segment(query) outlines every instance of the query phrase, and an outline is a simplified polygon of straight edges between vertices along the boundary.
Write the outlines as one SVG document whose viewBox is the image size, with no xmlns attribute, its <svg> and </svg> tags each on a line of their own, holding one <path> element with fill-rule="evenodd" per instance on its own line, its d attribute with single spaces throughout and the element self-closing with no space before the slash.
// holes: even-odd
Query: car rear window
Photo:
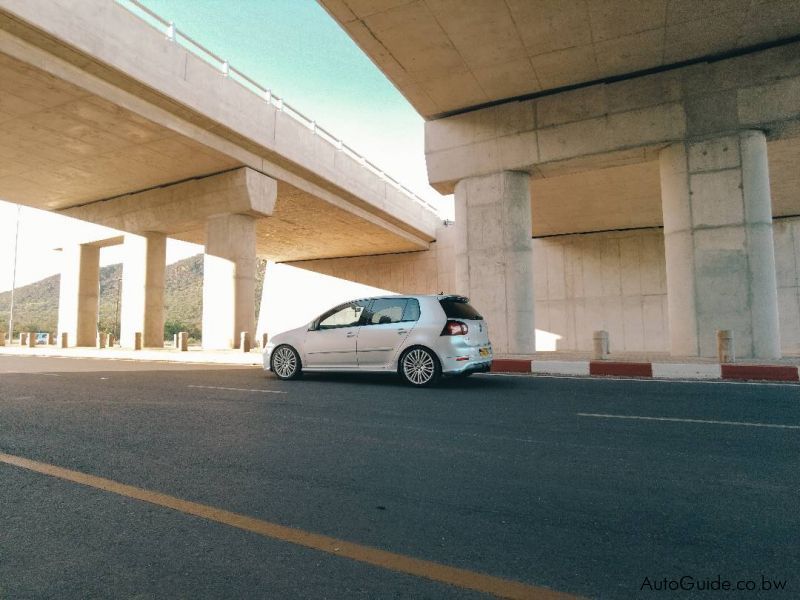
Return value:
<svg viewBox="0 0 800 600">
<path fill-rule="evenodd" d="M 481 320 L 483 318 L 474 307 L 471 306 L 466 298 L 444 298 L 439 301 L 448 319 L 449 318 L 456 318 L 470 320 Z"/>
</svg>

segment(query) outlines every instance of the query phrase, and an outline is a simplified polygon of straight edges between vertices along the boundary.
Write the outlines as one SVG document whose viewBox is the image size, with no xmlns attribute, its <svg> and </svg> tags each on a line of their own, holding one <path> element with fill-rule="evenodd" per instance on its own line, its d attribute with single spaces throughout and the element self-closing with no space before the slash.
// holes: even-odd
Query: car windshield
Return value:
<svg viewBox="0 0 800 600">
<path fill-rule="evenodd" d="M 483 318 L 474 307 L 471 306 L 466 298 L 452 297 L 440 299 L 440 303 L 448 319 L 449 318 L 454 318 L 470 320 L 482 320 Z"/>
</svg>

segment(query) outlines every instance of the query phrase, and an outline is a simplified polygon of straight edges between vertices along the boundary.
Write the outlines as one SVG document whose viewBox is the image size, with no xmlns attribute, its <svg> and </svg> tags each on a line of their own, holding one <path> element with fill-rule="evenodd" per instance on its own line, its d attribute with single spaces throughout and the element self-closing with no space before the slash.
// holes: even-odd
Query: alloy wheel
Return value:
<svg viewBox="0 0 800 600">
<path fill-rule="evenodd" d="M 288 346 L 281 346 L 275 350 L 272 359 L 272 369 L 280 378 L 287 379 L 294 377 L 298 371 L 298 358 L 296 352 Z"/>
<path fill-rule="evenodd" d="M 414 385 L 422 386 L 430 383 L 436 377 L 436 364 L 433 356 L 427 351 L 421 348 L 414 348 L 405 355 L 402 365 L 403 373 L 408 381 Z"/>
</svg>

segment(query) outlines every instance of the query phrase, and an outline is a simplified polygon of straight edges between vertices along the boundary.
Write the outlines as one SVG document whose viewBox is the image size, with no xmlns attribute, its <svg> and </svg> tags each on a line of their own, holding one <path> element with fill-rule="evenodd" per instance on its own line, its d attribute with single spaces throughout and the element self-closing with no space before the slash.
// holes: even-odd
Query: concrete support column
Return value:
<svg viewBox="0 0 800 600">
<path fill-rule="evenodd" d="M 531 203 L 529 188 L 530 177 L 527 173 L 507 171 L 490 175 L 467 178 L 459 181 L 455 189 L 455 206 L 456 228 L 455 250 L 456 260 L 455 283 L 457 292 L 467 296 L 487 321 L 495 352 L 502 354 L 527 354 L 535 351 L 534 300 L 532 250 Z"/>
<path fill-rule="evenodd" d="M 247 332 L 252 340 L 255 332 L 255 279 L 256 255 L 255 218 L 248 215 L 228 214 L 209 218 L 206 227 L 206 241 L 204 261 L 202 343 L 204 349 L 222 349 L 239 348 L 240 332 Z"/>
<path fill-rule="evenodd" d="M 99 257 L 100 247 L 76 244 L 65 247 L 62 252 L 62 267 L 60 285 L 58 328 L 60 334 L 67 333 L 69 346 L 93 347 L 96 342 L 98 315 L 99 279 Z"/>
<path fill-rule="evenodd" d="M 149 233 L 145 235 L 125 234 L 123 243 L 124 249 L 121 300 L 121 323 L 120 342 L 121 346 L 131 348 L 135 347 L 135 332 L 142 332 L 144 347 L 163 348 L 164 338 L 164 285 L 166 254 L 166 235 L 158 233 Z"/>
<path fill-rule="evenodd" d="M 734 135 L 697 142 L 672 144 L 661 152 L 660 162 L 665 244 L 671 353 L 675 355 L 716 357 L 716 330 L 732 330 L 737 357 L 771 359 L 780 357 L 777 292 L 766 137 L 760 131 L 744 131 Z"/>
</svg>

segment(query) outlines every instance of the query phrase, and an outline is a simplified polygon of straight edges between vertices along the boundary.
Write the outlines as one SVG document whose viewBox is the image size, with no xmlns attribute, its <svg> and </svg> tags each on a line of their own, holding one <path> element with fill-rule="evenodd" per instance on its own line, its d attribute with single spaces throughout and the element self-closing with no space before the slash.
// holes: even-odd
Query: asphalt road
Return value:
<svg viewBox="0 0 800 600">
<path fill-rule="evenodd" d="M 728 597 L 697 590 L 697 582 L 720 579 L 758 588 L 733 597 L 800 598 L 800 386 L 484 376 L 448 381 L 435 390 L 410 390 L 391 377 L 309 375 L 297 382 L 280 382 L 257 369 L 115 361 L 0 357 L 0 452 L 80 472 L 348 542 L 589 598 Z M 0 599 L 21 598 L 488 598 L 465 588 L 327 553 L 0 461 Z M 657 593 L 658 586 L 683 577 L 695 590 Z M 762 592 L 762 578 L 787 581 L 785 592 Z"/>
</svg>

